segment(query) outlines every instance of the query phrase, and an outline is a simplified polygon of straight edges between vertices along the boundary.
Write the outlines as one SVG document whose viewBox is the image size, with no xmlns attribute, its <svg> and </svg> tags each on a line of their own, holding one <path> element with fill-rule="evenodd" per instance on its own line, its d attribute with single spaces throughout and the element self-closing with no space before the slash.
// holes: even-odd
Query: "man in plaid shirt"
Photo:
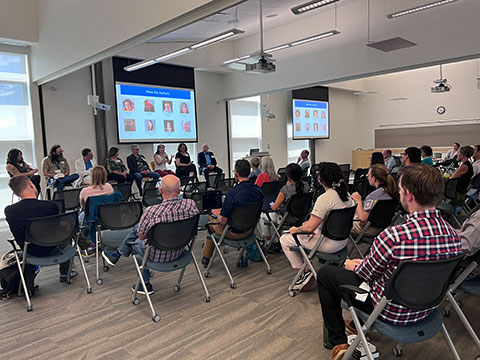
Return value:
<svg viewBox="0 0 480 360">
<path fill-rule="evenodd" d="M 125 243 L 135 241 L 136 243 L 133 247 L 136 253 L 143 254 L 147 245 L 148 234 L 151 228 L 158 223 L 168 223 L 187 219 L 193 217 L 199 213 L 194 201 L 190 199 L 178 199 L 181 186 L 179 178 L 173 175 L 168 175 L 162 178 L 160 189 L 163 199 L 162 203 L 148 207 L 144 212 L 139 223 L 125 239 L 120 248 L 114 251 L 105 250 L 101 253 L 108 265 L 115 266 L 121 255 L 130 256 L 130 249 Z M 152 246 L 149 253 L 149 260 L 156 262 L 170 262 L 180 257 L 185 249 L 172 250 L 161 250 Z M 153 288 L 150 282 L 150 275 L 148 270 L 144 270 L 143 276 L 148 292 L 153 294 Z M 139 293 L 144 293 L 143 289 L 139 289 Z"/>
<path fill-rule="evenodd" d="M 400 200 L 403 207 L 410 213 L 405 223 L 387 228 L 376 237 L 369 253 L 364 260 L 358 259 L 346 260 L 344 269 L 328 265 L 319 270 L 317 279 L 319 296 L 325 325 L 328 330 L 329 342 L 333 347 L 330 359 L 340 360 L 348 348 L 345 326 L 350 327 L 348 322 L 343 319 L 340 303 L 343 296 L 340 290 L 340 285 L 359 285 L 365 281 L 371 288 L 369 296 L 364 303 L 354 299 L 354 307 L 370 314 L 382 297 L 387 284 L 400 262 L 406 260 L 415 260 L 420 261 L 444 259 L 460 255 L 462 251 L 461 240 L 453 228 L 444 220 L 436 209 L 443 196 L 444 186 L 441 174 L 433 167 L 423 164 L 417 164 L 401 169 L 399 177 Z M 427 317 L 433 309 L 416 311 L 391 302 L 380 314 L 382 320 L 399 326 L 412 324 Z"/>
</svg>

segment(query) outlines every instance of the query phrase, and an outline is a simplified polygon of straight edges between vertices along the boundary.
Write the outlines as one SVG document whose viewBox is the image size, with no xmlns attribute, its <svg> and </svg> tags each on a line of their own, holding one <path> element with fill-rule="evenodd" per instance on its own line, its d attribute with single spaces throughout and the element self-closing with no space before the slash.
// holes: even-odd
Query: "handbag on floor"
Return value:
<svg viewBox="0 0 480 360">
<path fill-rule="evenodd" d="M 3 255 L 0 259 L 0 298 L 9 298 L 9 296 L 18 292 L 18 288 L 20 283 L 20 276 L 16 262 L 15 256 L 13 250 Z"/>
</svg>

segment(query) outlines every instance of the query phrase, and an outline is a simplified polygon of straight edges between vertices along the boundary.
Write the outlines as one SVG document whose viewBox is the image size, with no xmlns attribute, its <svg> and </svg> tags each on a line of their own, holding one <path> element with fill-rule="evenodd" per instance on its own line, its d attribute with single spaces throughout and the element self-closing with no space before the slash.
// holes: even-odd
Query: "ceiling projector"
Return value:
<svg viewBox="0 0 480 360">
<path fill-rule="evenodd" d="M 431 92 L 434 93 L 440 93 L 449 92 L 451 89 L 451 84 L 450 86 L 447 82 L 447 79 L 439 79 L 434 81 L 434 83 L 438 85 L 431 87 Z"/>
<path fill-rule="evenodd" d="M 245 68 L 246 72 L 254 74 L 265 74 L 275 72 L 276 68 L 275 64 L 271 61 L 267 60 L 266 58 L 262 56 L 258 62 L 252 64 L 246 63 Z"/>
</svg>

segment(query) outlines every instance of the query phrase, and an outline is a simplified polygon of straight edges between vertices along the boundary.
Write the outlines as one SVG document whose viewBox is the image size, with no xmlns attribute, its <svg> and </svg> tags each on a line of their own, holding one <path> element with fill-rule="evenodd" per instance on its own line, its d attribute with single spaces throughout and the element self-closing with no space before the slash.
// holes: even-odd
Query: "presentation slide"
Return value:
<svg viewBox="0 0 480 360">
<path fill-rule="evenodd" d="M 154 142 L 197 142 L 195 99 L 194 90 L 138 84 L 116 82 L 116 97 L 118 133 L 119 143 Z"/>
<path fill-rule="evenodd" d="M 310 139 L 314 139 L 329 138 L 329 115 L 328 102 L 324 101 L 306 100 L 301 100 L 293 99 L 293 140 Z"/>
</svg>

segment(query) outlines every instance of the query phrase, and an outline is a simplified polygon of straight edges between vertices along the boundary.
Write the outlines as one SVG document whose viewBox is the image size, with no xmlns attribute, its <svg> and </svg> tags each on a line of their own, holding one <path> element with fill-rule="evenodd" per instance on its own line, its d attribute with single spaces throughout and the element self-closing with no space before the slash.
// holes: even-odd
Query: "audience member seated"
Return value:
<svg viewBox="0 0 480 360">
<path fill-rule="evenodd" d="M 170 174 L 170 175 L 174 175 L 176 174 L 172 171 L 167 169 L 167 163 L 169 166 L 172 162 L 172 160 L 174 155 L 172 154 L 169 158 L 169 156 L 165 151 L 165 147 L 162 143 L 157 146 L 157 150 L 155 153 L 153 157 L 155 165 L 154 171 L 160 175 L 162 177 L 163 177 Z"/>
<path fill-rule="evenodd" d="M 474 255 L 476 252 L 480 250 L 480 210 L 476 210 L 463 224 L 459 232 L 460 239 L 461 237 L 462 247 L 468 256 Z"/>
<path fill-rule="evenodd" d="M 107 182 L 107 173 L 104 167 L 100 166 L 95 166 L 91 172 L 91 185 L 82 189 L 79 196 L 81 206 L 84 207 L 89 196 L 93 196 L 108 195 L 113 194 L 114 190 L 112 186 Z"/>
<path fill-rule="evenodd" d="M 91 170 L 97 165 L 93 157 L 93 153 L 90 148 L 86 148 L 82 150 L 82 158 L 77 160 L 76 160 L 75 164 L 76 172 L 79 176 L 79 178 L 76 185 L 87 184 L 91 184 Z"/>
<path fill-rule="evenodd" d="M 123 244 L 115 251 L 106 250 L 102 252 L 102 256 L 109 265 L 114 266 L 118 261 L 122 255 L 128 257 L 130 254 L 130 249 L 125 243 L 135 241 L 134 251 L 139 254 L 144 254 L 150 229 L 157 223 L 168 223 L 188 219 L 198 214 L 198 210 L 193 200 L 189 199 L 178 199 L 181 187 L 179 178 L 173 175 L 166 175 L 162 180 L 159 188 L 163 198 L 162 203 L 148 207 L 144 212 L 139 223 L 124 240 Z M 168 262 L 178 259 L 182 254 L 184 249 L 175 251 L 163 250 L 152 247 L 149 256 L 149 260 L 156 262 Z M 150 282 L 150 274 L 148 269 L 144 269 L 143 276 L 148 293 L 153 295 L 153 288 Z M 139 294 L 145 294 L 144 289 L 138 288 Z"/>
<path fill-rule="evenodd" d="M 308 249 L 313 248 L 321 236 L 321 231 L 324 219 L 331 210 L 341 209 L 353 206 L 354 204 L 348 192 L 348 188 L 340 168 L 336 163 L 326 162 L 320 163 L 319 174 L 319 182 L 325 189 L 325 193 L 319 196 L 315 202 L 310 218 L 299 227 L 291 227 L 288 234 L 281 236 L 280 240 L 283 251 L 291 265 L 291 267 L 297 271 L 303 266 L 303 258 L 299 252 L 290 250 L 290 246 L 297 246 L 292 234 L 299 232 L 314 232 L 314 235 L 299 235 L 298 239 L 302 246 Z M 318 252 L 334 253 L 344 248 L 347 244 L 347 240 L 341 241 L 334 241 L 325 237 L 318 248 Z M 313 273 L 307 266 L 303 274 L 296 283 L 293 289 L 298 290 L 305 291 L 309 290 L 314 283 Z"/>
<path fill-rule="evenodd" d="M 271 157 L 267 156 L 266 156 L 262 158 L 260 168 L 262 172 L 261 173 L 257 178 L 255 183 L 258 187 L 262 187 L 262 186 L 264 182 L 277 181 L 279 180 L 279 177 L 275 170 L 274 162 L 273 161 Z"/>
<path fill-rule="evenodd" d="M 431 147 L 427 145 L 424 145 L 420 147 L 421 153 L 421 162 L 425 164 L 433 166 L 434 164 L 432 157 L 433 157 L 433 151 Z"/>
<path fill-rule="evenodd" d="M 107 173 L 107 181 L 115 181 L 118 183 L 133 183 L 133 177 L 129 174 L 128 174 L 125 166 L 122 160 L 118 158 L 119 152 L 119 147 L 111 147 L 108 152 L 108 156 L 105 162 L 105 166 Z"/>
<path fill-rule="evenodd" d="M 311 166 L 310 162 L 308 158 L 309 154 L 309 151 L 305 149 L 304 148 L 301 153 L 297 160 L 297 165 L 298 163 L 302 170 L 303 171 Z"/>
<path fill-rule="evenodd" d="M 480 174 L 480 145 L 475 145 L 474 148 L 474 152 L 473 157 L 474 161 L 472 165 L 473 167 L 473 172 L 474 172 L 473 176 Z"/>
<path fill-rule="evenodd" d="M 383 295 L 386 285 L 400 262 L 406 260 L 424 261 L 444 259 L 460 255 L 462 251 L 460 238 L 455 231 L 441 216 L 440 212 L 434 209 L 442 201 L 444 186 L 441 174 L 433 167 L 423 164 L 419 164 L 399 170 L 400 199 L 404 209 L 410 212 L 408 220 L 403 224 L 387 228 L 376 237 L 369 253 L 364 260 L 358 259 L 346 260 L 344 269 L 330 265 L 323 266 L 318 272 L 317 278 L 319 298 L 321 304 L 324 323 L 328 331 L 328 340 L 333 347 L 331 359 L 341 359 L 348 348 L 345 323 L 350 324 L 342 318 L 341 300 L 343 296 L 339 286 L 344 285 L 360 286 L 365 281 L 370 287 L 370 293 L 365 302 L 354 300 L 352 305 L 364 312 L 371 313 Z M 419 310 L 409 309 L 401 305 L 390 303 L 380 315 L 381 320 L 399 326 L 412 324 L 427 317 L 433 309 Z"/>
<path fill-rule="evenodd" d="M 457 153 L 457 159 L 461 165 L 458 168 L 455 172 L 450 179 L 459 178 L 457 189 L 457 200 L 462 201 L 467 193 L 468 186 L 473 175 L 473 167 L 469 160 L 474 153 L 474 149 L 470 146 L 461 146 Z"/>
<path fill-rule="evenodd" d="M 50 184 L 58 190 L 63 190 L 65 185 L 70 185 L 74 182 L 79 179 L 79 174 L 70 174 L 69 164 L 66 158 L 63 157 L 63 148 L 59 145 L 54 145 L 51 149 L 48 157 L 44 160 L 43 165 L 43 175 L 47 178 L 49 186 Z"/>
<path fill-rule="evenodd" d="M 254 178 L 256 182 L 257 177 L 261 174 L 261 170 L 259 168 L 260 163 L 260 159 L 257 157 L 255 157 L 250 160 L 251 170 L 251 172 L 249 176 L 249 180 L 250 178 L 252 182 Z"/>
<path fill-rule="evenodd" d="M 419 148 L 415 147 L 407 147 L 401 155 L 402 155 L 402 164 L 405 166 L 410 166 L 417 163 L 421 163 L 421 151 Z"/>
<path fill-rule="evenodd" d="M 302 175 L 302 169 L 298 164 L 292 163 L 286 166 L 287 183 L 281 189 L 275 201 L 271 206 L 271 209 L 278 212 L 269 214 L 272 221 L 278 223 L 283 215 L 285 214 L 287 201 L 294 195 L 297 194 L 307 193 L 310 189 L 308 185 L 301 181 Z M 262 234 L 268 242 L 271 240 L 270 226 L 264 224 L 264 221 L 268 221 L 266 214 L 262 213 L 260 222 L 261 226 Z"/>
<path fill-rule="evenodd" d="M 446 155 L 444 158 L 444 160 L 452 160 L 456 159 L 456 157 L 460 147 L 460 144 L 457 142 L 456 141 L 453 145 L 453 148 L 447 151 Z"/>
<path fill-rule="evenodd" d="M 357 205 L 355 220 L 353 224 L 352 233 L 356 235 L 360 234 L 367 222 L 370 212 L 378 200 L 383 200 L 398 199 L 398 191 L 395 181 L 385 166 L 380 164 L 376 164 L 371 166 L 370 166 L 367 177 L 370 185 L 371 186 L 375 187 L 375 190 L 366 196 L 365 200 L 362 203 L 362 196 L 357 192 L 353 193 L 351 197 Z M 365 235 L 369 237 L 377 235 L 382 229 L 370 227 L 366 231 Z"/>
<path fill-rule="evenodd" d="M 209 222 L 218 223 L 207 227 L 210 234 L 215 233 L 220 236 L 235 206 L 240 205 L 245 205 L 254 204 L 263 201 L 264 196 L 260 188 L 247 179 L 250 173 L 250 163 L 246 160 L 237 160 L 234 167 L 234 175 L 237 185 L 228 191 L 225 197 L 223 204 L 222 209 L 214 209 L 212 212 L 216 219 L 209 215 Z M 202 263 L 206 268 L 213 253 L 214 245 L 211 239 L 206 238 L 202 253 Z M 226 235 L 229 239 L 238 240 L 245 238 L 250 235 L 253 230 L 244 232 L 231 227 Z"/>
<path fill-rule="evenodd" d="M 18 149 L 14 148 L 8 152 L 7 157 L 7 164 L 6 168 L 9 175 L 11 177 L 19 175 L 24 175 L 28 177 L 32 182 L 35 186 L 38 194 L 40 194 L 41 189 L 40 184 L 40 175 L 36 174 L 39 170 L 34 168 L 24 161 L 22 152 Z"/>
<path fill-rule="evenodd" d="M 135 144 L 131 146 L 132 155 L 127 157 L 127 164 L 131 174 L 135 180 L 139 191 L 139 194 L 142 195 L 142 178 L 148 177 L 154 180 L 158 180 L 161 176 L 159 174 L 150 170 L 150 168 L 143 155 L 139 154 L 139 146 Z"/>
<path fill-rule="evenodd" d="M 218 174 L 222 174 L 223 170 L 217 166 L 217 162 L 213 152 L 209 151 L 209 147 L 208 144 L 203 144 L 202 148 L 202 152 L 198 153 L 197 160 L 199 168 L 199 173 L 204 175 L 205 178 L 208 182 L 208 176 L 210 172 L 214 172 Z"/>
<path fill-rule="evenodd" d="M 55 202 L 39 200 L 37 198 L 37 191 L 35 185 L 29 180 L 27 176 L 18 175 L 11 178 L 9 182 L 9 186 L 16 195 L 22 200 L 5 208 L 5 216 L 17 244 L 23 250 L 25 241 L 27 224 L 29 219 L 60 214 L 58 206 Z M 56 247 L 45 247 L 34 244 L 29 244 L 27 251 L 29 255 L 41 257 L 49 255 Z M 35 266 L 27 264 L 25 268 L 25 274 L 27 283 L 27 287 L 33 296 L 34 288 Z M 60 282 L 66 282 L 69 266 L 69 262 L 60 264 Z M 78 274 L 72 271 L 71 276 L 73 277 Z"/>
<path fill-rule="evenodd" d="M 384 157 L 382 153 L 380 152 L 373 152 L 371 155 L 370 161 L 370 165 L 380 164 L 384 165 Z"/>
<path fill-rule="evenodd" d="M 196 168 L 192 161 L 188 152 L 187 145 L 184 143 L 180 143 L 177 149 L 177 152 L 175 156 L 176 174 L 179 177 L 183 177 L 196 176 Z"/>
<path fill-rule="evenodd" d="M 388 170 L 391 171 L 395 165 L 395 160 L 392 155 L 392 151 L 389 149 L 384 149 L 382 153 L 384 158 L 384 163 Z"/>
</svg>

